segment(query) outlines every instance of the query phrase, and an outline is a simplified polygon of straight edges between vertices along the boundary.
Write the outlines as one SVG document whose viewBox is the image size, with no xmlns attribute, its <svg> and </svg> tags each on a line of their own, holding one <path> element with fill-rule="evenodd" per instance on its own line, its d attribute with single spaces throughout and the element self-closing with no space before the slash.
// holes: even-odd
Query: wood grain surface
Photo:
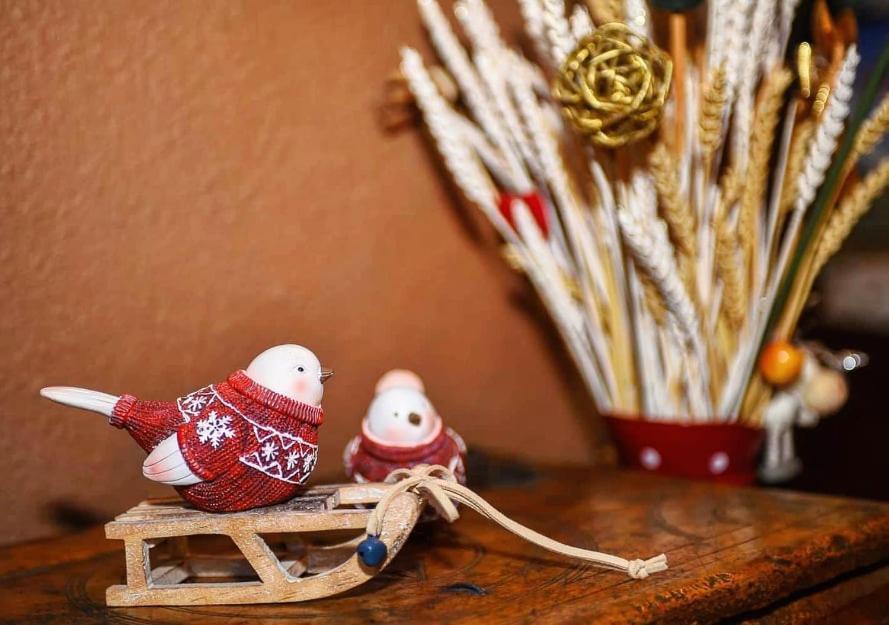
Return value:
<svg viewBox="0 0 889 625">
<path fill-rule="evenodd" d="M 405 548 L 381 575 L 344 595 L 303 604 L 225 607 L 105 608 L 104 589 L 123 580 L 125 559 L 118 542 L 103 540 L 100 528 L 80 535 L 0 549 L 0 622 L 63 623 L 369 623 L 439 622 L 534 623 L 709 623 L 730 617 L 747 622 L 877 622 L 886 611 L 889 555 L 889 505 L 771 490 L 743 489 L 666 479 L 641 473 L 582 469 L 545 470 L 530 484 L 481 491 L 489 501 L 514 519 L 564 542 L 630 557 L 647 557 L 664 551 L 671 569 L 642 581 L 555 557 L 524 542 L 468 511 L 451 527 L 436 523 L 419 525 Z M 831 620 L 835 613 L 849 618 Z"/>
</svg>

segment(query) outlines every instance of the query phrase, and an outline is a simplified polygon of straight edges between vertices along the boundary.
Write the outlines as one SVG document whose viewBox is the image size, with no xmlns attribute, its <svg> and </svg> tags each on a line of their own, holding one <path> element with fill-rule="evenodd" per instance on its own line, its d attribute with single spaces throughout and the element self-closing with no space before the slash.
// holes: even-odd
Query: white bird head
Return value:
<svg viewBox="0 0 889 625">
<path fill-rule="evenodd" d="M 255 382 L 273 391 L 292 399 L 316 407 L 320 406 L 323 395 L 323 384 L 334 372 L 322 368 L 319 360 L 311 350 L 298 345 L 286 344 L 269 348 L 254 358 L 245 371 L 246 375 Z"/>
<path fill-rule="evenodd" d="M 387 444 L 404 446 L 426 442 L 440 426 L 440 418 L 431 403 L 422 392 L 414 388 L 404 387 L 394 387 L 381 392 L 373 399 L 368 410 L 365 423 L 366 428 L 372 436 Z"/>
</svg>

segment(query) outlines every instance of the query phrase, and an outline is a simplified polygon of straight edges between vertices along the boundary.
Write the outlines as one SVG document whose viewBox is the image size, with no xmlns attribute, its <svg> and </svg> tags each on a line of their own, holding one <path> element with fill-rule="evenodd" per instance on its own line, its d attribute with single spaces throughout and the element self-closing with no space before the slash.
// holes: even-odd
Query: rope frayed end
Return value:
<svg viewBox="0 0 889 625">
<path fill-rule="evenodd" d="M 661 554 L 647 560 L 638 559 L 629 561 L 627 569 L 628 575 L 634 579 L 644 579 L 651 575 L 668 569 L 666 554 Z"/>
</svg>

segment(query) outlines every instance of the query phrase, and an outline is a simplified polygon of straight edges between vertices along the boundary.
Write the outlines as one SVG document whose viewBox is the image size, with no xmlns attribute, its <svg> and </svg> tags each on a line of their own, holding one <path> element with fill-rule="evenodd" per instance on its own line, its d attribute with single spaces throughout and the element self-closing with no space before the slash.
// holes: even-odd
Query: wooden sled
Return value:
<svg viewBox="0 0 889 625">
<path fill-rule="evenodd" d="M 372 508 L 386 491 L 387 484 L 366 484 L 322 486 L 308 489 L 300 496 L 284 504 L 238 513 L 216 514 L 197 511 L 178 499 L 150 500 L 137 505 L 105 526 L 106 538 L 124 540 L 127 584 L 108 587 L 106 594 L 107 606 L 205 605 L 297 602 L 338 594 L 362 584 L 373 577 L 389 563 L 407 540 L 425 504 L 423 499 L 410 492 L 399 493 L 388 508 L 380 536 L 388 550 L 386 559 L 378 568 L 365 567 L 356 554 L 356 544 L 366 536 L 364 531 Z M 229 536 L 244 558 L 195 555 L 189 550 L 189 537 L 209 534 Z M 354 539 L 329 545 L 313 545 L 306 533 L 345 531 L 356 531 Z M 264 536 L 286 534 L 286 548 L 273 548 Z M 201 581 L 202 579 L 237 578 L 255 572 L 258 581 Z M 164 552 L 167 562 L 152 565 L 152 551 L 156 554 Z"/>
</svg>

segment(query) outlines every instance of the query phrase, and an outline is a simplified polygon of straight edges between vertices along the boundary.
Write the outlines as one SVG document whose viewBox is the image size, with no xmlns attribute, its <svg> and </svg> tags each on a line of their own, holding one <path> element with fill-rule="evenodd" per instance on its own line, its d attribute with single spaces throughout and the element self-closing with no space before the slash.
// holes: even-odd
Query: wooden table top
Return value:
<svg viewBox="0 0 889 625">
<path fill-rule="evenodd" d="M 481 620 L 487 623 L 585 623 L 713 622 L 733 615 L 739 621 L 792 622 L 857 622 L 869 615 L 889 612 L 889 504 L 769 490 L 726 487 L 608 469 L 546 469 L 528 484 L 479 491 L 505 514 L 562 542 L 632 558 L 667 553 L 670 569 L 642 581 L 555 556 L 524 542 L 468 510 L 454 525 L 435 523 L 418 526 L 395 562 L 374 580 L 344 595 L 302 604 L 209 607 L 105 608 L 104 588 L 124 581 L 123 543 L 104 539 L 101 527 L 81 534 L 0 549 L 0 623 L 263 623 L 464 623 Z"/>
</svg>

